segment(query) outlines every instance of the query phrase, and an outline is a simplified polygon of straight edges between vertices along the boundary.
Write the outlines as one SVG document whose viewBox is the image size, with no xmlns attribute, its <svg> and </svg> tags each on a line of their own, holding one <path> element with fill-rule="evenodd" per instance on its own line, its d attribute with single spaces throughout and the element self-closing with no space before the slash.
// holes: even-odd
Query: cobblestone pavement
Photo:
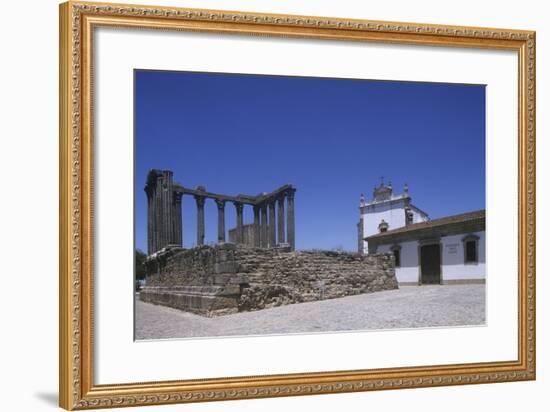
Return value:
<svg viewBox="0 0 550 412">
<path fill-rule="evenodd" d="M 214 318 L 208 318 L 166 307 L 140 302 L 136 294 L 136 339 L 156 339 L 225 336 L 297 333 L 376 329 L 480 325 L 485 323 L 485 285 L 440 285 L 435 286 L 403 286 L 398 290 L 379 292 L 321 301 L 289 305 L 252 312 L 246 312 Z"/>
</svg>

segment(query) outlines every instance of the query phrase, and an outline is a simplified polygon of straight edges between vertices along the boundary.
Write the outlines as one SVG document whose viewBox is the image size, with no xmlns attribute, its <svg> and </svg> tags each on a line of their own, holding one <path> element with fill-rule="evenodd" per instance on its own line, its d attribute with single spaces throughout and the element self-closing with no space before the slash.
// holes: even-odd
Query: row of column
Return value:
<svg viewBox="0 0 550 412">
<path fill-rule="evenodd" d="M 293 251 L 295 247 L 294 189 L 282 193 L 276 198 L 269 199 L 261 204 L 253 206 L 254 218 L 254 246 L 259 247 L 273 247 L 279 244 L 288 243 Z M 203 245 L 205 240 L 205 216 L 204 212 L 205 196 L 195 195 L 197 210 L 197 245 Z M 214 199 L 216 203 L 218 212 L 218 242 L 225 242 L 225 205 L 226 201 L 221 199 Z M 236 231 L 236 237 L 237 243 L 243 243 L 244 239 L 244 227 L 243 212 L 244 204 L 239 202 L 233 202 L 236 209 L 237 218 Z M 285 198 L 287 202 L 287 211 L 285 219 Z M 285 237 L 285 221 L 286 219 L 286 238 Z M 276 207 L 277 209 L 277 220 L 276 217 Z"/>
</svg>

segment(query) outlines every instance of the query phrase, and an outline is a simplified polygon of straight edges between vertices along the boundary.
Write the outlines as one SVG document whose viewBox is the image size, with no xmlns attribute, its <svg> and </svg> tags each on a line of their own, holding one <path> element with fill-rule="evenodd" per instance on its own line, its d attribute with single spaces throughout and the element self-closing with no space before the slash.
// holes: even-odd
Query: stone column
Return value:
<svg viewBox="0 0 550 412">
<path fill-rule="evenodd" d="M 260 233 L 261 245 L 262 249 L 267 247 L 268 231 L 268 226 L 267 205 L 262 203 L 261 208 L 261 228 Z"/>
<path fill-rule="evenodd" d="M 238 202 L 234 203 L 236 210 L 237 215 L 236 228 L 236 239 L 238 244 L 240 244 L 244 243 L 244 235 L 243 214 L 243 204 Z"/>
<path fill-rule="evenodd" d="M 218 243 L 224 243 L 225 241 L 225 200 L 218 199 L 214 199 L 217 205 L 218 211 Z"/>
<path fill-rule="evenodd" d="M 174 236 L 175 244 L 179 246 L 183 246 L 183 238 L 182 215 L 182 193 L 174 193 L 174 223 L 175 221 L 174 228 Z"/>
<path fill-rule="evenodd" d="M 147 197 L 147 250 L 148 256 L 155 252 L 154 247 L 155 242 L 154 237 L 156 230 L 155 224 L 156 220 L 154 219 L 155 213 L 154 207 L 155 203 L 153 200 L 154 192 L 150 186 L 146 186 L 145 190 Z"/>
<path fill-rule="evenodd" d="M 287 193 L 287 241 L 290 245 L 291 250 L 295 250 L 295 227 L 294 204 L 294 199 L 295 189 L 290 189 Z"/>
<path fill-rule="evenodd" d="M 180 244 L 178 234 L 176 227 L 175 192 L 173 186 L 173 171 L 153 169 L 148 173 L 146 182 L 145 191 L 147 195 L 148 207 L 148 211 L 147 215 L 148 221 L 148 254 L 154 253 L 169 245 Z"/>
<path fill-rule="evenodd" d="M 253 206 L 254 220 L 254 246 L 259 248 L 261 244 L 260 241 L 261 236 L 260 235 L 260 207 L 256 205 Z"/>
<path fill-rule="evenodd" d="M 268 206 L 269 210 L 269 233 L 268 246 L 271 247 L 275 247 L 276 245 L 276 229 L 275 206 L 276 208 L 275 200 L 269 202 Z"/>
<path fill-rule="evenodd" d="M 278 225 L 278 240 L 277 238 L 278 244 L 284 244 L 285 242 L 285 226 L 284 205 L 285 199 L 284 195 L 280 195 L 278 199 L 278 217 L 277 221 Z"/>
<path fill-rule="evenodd" d="M 162 195 L 163 191 L 162 189 L 163 179 L 162 175 L 158 175 L 156 179 L 155 198 L 155 217 L 156 221 L 155 228 L 155 239 L 154 252 L 161 250 L 165 244 L 164 227 L 164 208 L 163 199 Z"/>
<path fill-rule="evenodd" d="M 197 245 L 199 246 L 204 244 L 205 234 L 205 223 L 204 208 L 205 198 L 202 196 L 195 196 L 197 207 Z"/>
</svg>

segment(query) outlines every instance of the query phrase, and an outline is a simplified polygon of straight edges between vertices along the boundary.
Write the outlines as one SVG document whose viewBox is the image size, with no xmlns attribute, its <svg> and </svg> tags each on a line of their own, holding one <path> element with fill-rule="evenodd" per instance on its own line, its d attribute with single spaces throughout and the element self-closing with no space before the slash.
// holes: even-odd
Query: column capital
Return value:
<svg viewBox="0 0 550 412">
<path fill-rule="evenodd" d="M 233 202 L 236 209 L 238 213 L 242 213 L 244 205 L 242 202 Z"/>
<path fill-rule="evenodd" d="M 286 191 L 286 196 L 287 196 L 289 200 L 294 200 L 294 197 L 296 190 L 297 189 L 291 188 Z"/>
<path fill-rule="evenodd" d="M 196 199 L 197 206 L 202 207 L 204 206 L 205 202 L 205 197 L 203 196 L 198 195 L 194 195 L 195 201 Z"/>
<path fill-rule="evenodd" d="M 215 199 L 215 202 L 217 206 L 220 210 L 224 208 L 225 206 L 226 201 L 222 199 Z"/>
</svg>

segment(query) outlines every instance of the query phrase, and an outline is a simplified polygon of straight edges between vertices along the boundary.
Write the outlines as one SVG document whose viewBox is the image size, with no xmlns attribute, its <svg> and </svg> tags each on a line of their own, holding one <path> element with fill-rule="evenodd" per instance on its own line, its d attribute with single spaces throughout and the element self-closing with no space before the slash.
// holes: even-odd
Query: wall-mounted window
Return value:
<svg viewBox="0 0 550 412">
<path fill-rule="evenodd" d="M 401 246 L 397 245 L 395 245 L 391 247 L 391 250 L 394 256 L 395 266 L 396 267 L 400 267 L 401 265 Z"/>
<path fill-rule="evenodd" d="M 406 208 L 405 211 L 405 221 L 406 225 L 412 224 L 414 220 L 414 216 L 412 211 L 410 208 Z"/>
<path fill-rule="evenodd" d="M 479 261 L 479 237 L 475 235 L 468 235 L 462 239 L 464 250 L 464 264 L 477 264 Z"/>
</svg>

